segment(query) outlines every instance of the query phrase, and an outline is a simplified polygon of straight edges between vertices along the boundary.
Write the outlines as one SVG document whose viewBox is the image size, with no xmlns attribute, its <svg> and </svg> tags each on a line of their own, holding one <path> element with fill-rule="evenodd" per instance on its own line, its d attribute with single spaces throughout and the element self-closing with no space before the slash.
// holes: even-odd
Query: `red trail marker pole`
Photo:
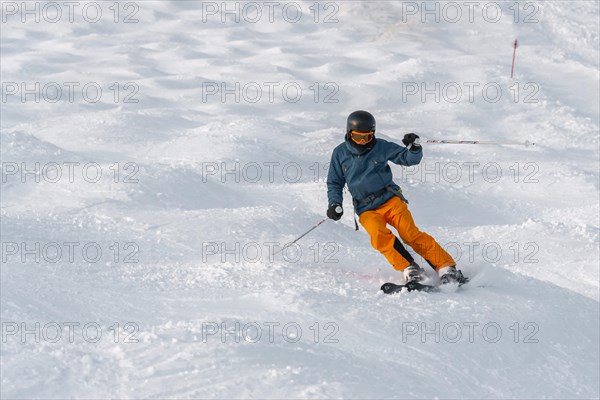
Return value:
<svg viewBox="0 0 600 400">
<path fill-rule="evenodd" d="M 515 59 L 516 55 L 516 51 L 518 44 L 517 39 L 515 39 L 514 44 L 514 48 L 512 61 L 511 74 L 511 79 L 513 78 L 514 68 Z"/>
</svg>

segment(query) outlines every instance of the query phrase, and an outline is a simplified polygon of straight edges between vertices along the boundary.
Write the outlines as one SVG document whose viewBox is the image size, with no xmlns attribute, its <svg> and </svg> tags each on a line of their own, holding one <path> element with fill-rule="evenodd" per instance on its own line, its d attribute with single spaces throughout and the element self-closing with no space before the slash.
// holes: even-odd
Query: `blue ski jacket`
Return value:
<svg viewBox="0 0 600 400">
<path fill-rule="evenodd" d="M 418 165 L 423 156 L 422 147 L 415 151 L 411 151 L 404 147 L 392 142 L 376 138 L 373 145 L 363 149 L 358 149 L 350 143 L 350 139 L 346 138 L 345 142 L 337 146 L 333 151 L 327 179 L 327 190 L 329 206 L 334 203 L 343 204 L 343 187 L 347 184 L 355 205 L 357 214 L 377 208 L 392 198 L 395 194 L 385 189 L 389 187 L 397 191 L 400 187 L 394 183 L 389 161 L 404 166 Z"/>
</svg>

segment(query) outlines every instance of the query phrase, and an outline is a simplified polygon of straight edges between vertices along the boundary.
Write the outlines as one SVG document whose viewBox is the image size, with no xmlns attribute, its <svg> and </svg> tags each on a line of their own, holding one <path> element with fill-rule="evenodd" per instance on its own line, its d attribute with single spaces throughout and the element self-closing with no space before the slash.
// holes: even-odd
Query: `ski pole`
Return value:
<svg viewBox="0 0 600 400">
<path fill-rule="evenodd" d="M 514 44 L 514 48 L 512 61 L 511 72 L 511 79 L 513 78 L 514 68 L 515 59 L 516 55 L 516 52 L 518 44 L 517 39 L 515 39 Z"/>
<path fill-rule="evenodd" d="M 324 218 L 303 234 L 297 238 L 293 241 L 285 245 L 282 249 L 277 251 L 272 254 L 273 256 L 281 252 L 290 246 L 297 242 L 309 233 L 325 222 L 328 218 Z M 341 213 L 342 211 L 341 207 L 339 205 L 337 209 L 336 207 L 336 212 Z"/>
<path fill-rule="evenodd" d="M 443 144 L 476 144 L 499 145 L 523 145 L 527 147 L 535 145 L 536 144 L 527 140 L 525 142 L 509 141 L 493 141 L 471 140 L 448 140 L 426 139 L 417 139 L 420 143 Z"/>
<path fill-rule="evenodd" d="M 327 220 L 327 218 L 324 218 L 311 228 L 299 237 L 297 238 L 293 241 L 287 244 L 281 249 L 277 251 L 272 254 L 273 256 L 283 251 L 301 239 L 309 233 L 315 229 Z"/>
</svg>

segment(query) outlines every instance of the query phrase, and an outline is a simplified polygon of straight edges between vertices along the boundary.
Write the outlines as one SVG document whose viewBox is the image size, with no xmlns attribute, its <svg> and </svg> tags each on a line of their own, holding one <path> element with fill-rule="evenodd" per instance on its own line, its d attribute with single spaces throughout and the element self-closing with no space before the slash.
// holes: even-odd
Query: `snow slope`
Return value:
<svg viewBox="0 0 600 400">
<path fill-rule="evenodd" d="M 1 219 L 2 251 L 0 309 L 2 332 L 0 369 L 2 398 L 596 398 L 600 397 L 599 258 L 599 2 L 534 2 L 515 2 L 477 3 L 471 23 L 467 6 L 457 22 L 447 3 L 438 3 L 441 18 L 424 15 L 421 2 L 290 2 L 274 8 L 272 22 L 266 3 L 227 3 L 247 14 L 222 16 L 222 2 L 163 1 L 118 3 L 118 17 L 113 2 L 80 2 L 70 23 L 66 5 L 58 22 L 55 7 L 39 2 L 39 22 L 24 14 L 20 3 L 2 1 Z M 325 176 L 331 151 L 342 139 L 346 115 L 357 109 L 368 109 L 377 117 L 379 137 L 399 142 L 407 131 L 429 138 L 533 141 L 535 146 L 426 145 L 421 167 L 392 167 L 418 225 L 450 250 L 473 283 L 454 292 L 381 294 L 379 286 L 401 278 L 371 246 L 364 230 L 354 231 L 349 195 L 341 222 L 327 221 L 283 254 L 270 255 L 321 220 L 327 205 Z M 509 78 L 513 38 L 519 37 L 514 80 Z M 21 88 L 34 90 L 40 82 L 39 101 Z M 69 81 L 76 83 L 73 100 L 68 97 Z M 294 23 L 296 5 L 304 11 Z M 499 6 L 502 18 L 491 23 Z M 92 23 L 95 7 L 103 13 Z"/>
</svg>

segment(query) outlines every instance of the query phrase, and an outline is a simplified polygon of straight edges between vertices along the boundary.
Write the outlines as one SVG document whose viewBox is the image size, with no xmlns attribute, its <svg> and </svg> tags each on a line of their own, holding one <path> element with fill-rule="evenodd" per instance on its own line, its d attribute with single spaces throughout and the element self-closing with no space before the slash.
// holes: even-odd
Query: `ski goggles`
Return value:
<svg viewBox="0 0 600 400">
<path fill-rule="evenodd" d="M 374 136 L 374 132 L 365 132 L 351 131 L 350 134 L 351 138 L 355 143 L 363 145 L 368 143 L 372 140 Z"/>
</svg>

